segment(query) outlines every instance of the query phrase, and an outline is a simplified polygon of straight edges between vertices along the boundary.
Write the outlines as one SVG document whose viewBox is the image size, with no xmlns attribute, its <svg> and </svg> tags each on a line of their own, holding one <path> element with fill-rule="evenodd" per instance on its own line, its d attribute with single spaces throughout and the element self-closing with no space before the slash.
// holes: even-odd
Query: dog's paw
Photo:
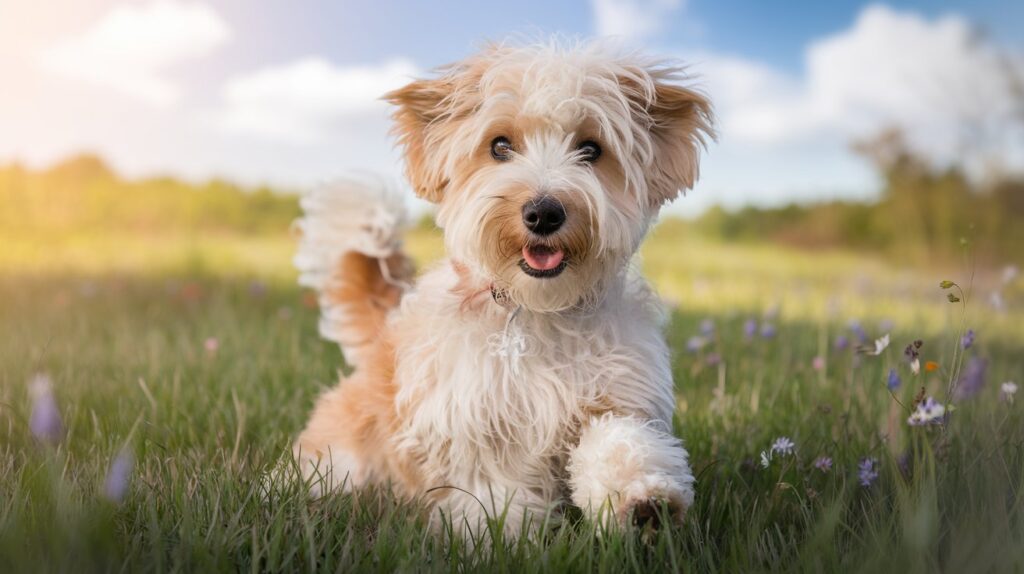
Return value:
<svg viewBox="0 0 1024 574">
<path fill-rule="evenodd" d="M 592 504 L 590 516 L 604 528 L 628 530 L 633 529 L 647 537 L 663 528 L 682 524 L 693 498 L 693 491 L 680 484 L 673 484 L 667 489 L 664 480 L 657 480 L 658 488 L 647 488 L 634 484 L 632 488 L 625 492 L 609 493 L 604 503 L 595 508 Z"/>
<path fill-rule="evenodd" d="M 656 530 L 660 528 L 662 519 L 661 514 L 661 505 L 657 499 L 649 498 L 638 502 L 632 508 L 630 512 L 632 525 L 637 528 L 643 529 L 649 527 Z"/>
<path fill-rule="evenodd" d="M 649 497 L 636 501 L 626 509 L 622 522 L 639 532 L 644 541 L 650 542 L 660 529 L 681 525 L 686 513 L 686 506 L 662 497 Z"/>
<path fill-rule="evenodd" d="M 687 455 L 678 440 L 651 424 L 628 417 L 603 417 L 592 422 L 571 457 L 568 467 L 574 502 L 595 520 L 607 526 L 629 527 L 635 519 L 647 524 L 656 519 L 660 527 L 662 520 L 654 511 L 664 506 L 674 521 L 681 520 L 685 510 L 693 501 L 693 477 L 687 462 Z"/>
<path fill-rule="evenodd" d="M 688 504 L 686 497 L 682 495 L 671 496 L 664 493 L 659 493 L 648 496 L 630 499 L 621 504 L 615 513 L 617 521 L 623 526 L 631 526 L 635 528 L 656 530 L 665 526 L 681 524 L 685 517 Z"/>
</svg>

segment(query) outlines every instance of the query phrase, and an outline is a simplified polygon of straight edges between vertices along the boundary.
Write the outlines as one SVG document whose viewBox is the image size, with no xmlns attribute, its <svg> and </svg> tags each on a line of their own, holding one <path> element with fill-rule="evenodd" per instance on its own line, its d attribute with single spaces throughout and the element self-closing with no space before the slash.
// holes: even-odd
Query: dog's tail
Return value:
<svg viewBox="0 0 1024 574">
<path fill-rule="evenodd" d="M 396 307 L 411 283 L 414 269 L 411 261 L 401 250 L 401 236 L 406 224 L 404 201 L 398 192 L 382 182 L 366 178 L 341 180 L 314 190 L 301 200 L 304 216 L 295 223 L 301 237 L 294 263 L 300 272 L 299 283 L 317 291 L 321 312 L 319 328 L 322 337 L 339 343 L 347 364 L 357 368 L 379 335 L 390 310 Z"/>
</svg>

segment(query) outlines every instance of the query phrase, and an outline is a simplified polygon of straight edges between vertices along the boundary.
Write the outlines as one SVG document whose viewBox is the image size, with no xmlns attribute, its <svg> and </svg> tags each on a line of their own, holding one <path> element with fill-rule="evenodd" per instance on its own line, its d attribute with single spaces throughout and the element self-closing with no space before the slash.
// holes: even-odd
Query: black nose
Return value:
<svg viewBox="0 0 1024 574">
<path fill-rule="evenodd" d="M 558 230 L 566 220 L 566 214 L 564 208 L 560 202 L 549 196 L 545 196 L 539 199 L 529 201 L 522 208 L 522 219 L 527 228 L 534 233 L 542 236 L 551 234 Z"/>
</svg>

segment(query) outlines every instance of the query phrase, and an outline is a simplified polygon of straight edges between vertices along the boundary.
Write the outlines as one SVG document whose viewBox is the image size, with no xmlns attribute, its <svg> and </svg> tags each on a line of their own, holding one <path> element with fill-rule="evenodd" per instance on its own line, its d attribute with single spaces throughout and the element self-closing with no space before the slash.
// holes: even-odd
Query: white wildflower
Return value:
<svg viewBox="0 0 1024 574">
<path fill-rule="evenodd" d="M 887 334 L 882 337 L 875 340 L 875 349 L 872 354 L 876 356 L 881 354 L 889 345 L 890 341 L 890 336 L 891 335 Z"/>
<path fill-rule="evenodd" d="M 923 401 L 918 404 L 915 410 L 908 419 L 908 424 L 912 426 L 922 426 L 928 424 L 941 423 L 945 413 L 945 407 L 933 398 L 929 396 Z"/>
<path fill-rule="evenodd" d="M 1013 402 L 1014 396 L 1018 390 L 1018 385 L 1014 382 L 1008 381 L 1001 384 L 1001 397 L 1006 401 Z"/>
</svg>

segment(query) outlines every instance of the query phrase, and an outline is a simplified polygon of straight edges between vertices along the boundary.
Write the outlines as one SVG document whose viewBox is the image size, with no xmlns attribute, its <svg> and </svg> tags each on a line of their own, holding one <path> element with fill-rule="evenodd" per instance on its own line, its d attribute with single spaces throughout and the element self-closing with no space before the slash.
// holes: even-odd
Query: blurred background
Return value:
<svg viewBox="0 0 1024 574">
<path fill-rule="evenodd" d="M 387 570 L 392 537 L 373 532 L 404 532 L 413 571 L 430 562 L 404 510 L 340 521 L 329 505 L 307 516 L 305 504 L 280 504 L 268 515 L 252 490 L 300 431 L 316 393 L 337 381 L 340 352 L 317 335 L 317 299 L 296 284 L 294 222 L 301 192 L 351 170 L 378 172 L 405 187 L 381 93 L 473 52 L 487 39 L 614 36 L 621 43 L 682 60 L 716 107 L 719 136 L 707 149 L 698 186 L 666 209 L 641 251 L 640 266 L 673 310 L 668 333 L 678 394 L 678 432 L 686 439 L 702 488 L 685 555 L 713 570 L 793 570 L 794 556 L 827 561 L 835 571 L 1015 571 L 1024 560 L 1020 404 L 1012 399 L 1024 371 L 1024 33 L 1024 2 L 1017 0 L 919 1 L 869 4 L 856 1 L 638 0 L 475 2 L 304 0 L 0 0 L 0 494 L 0 556 L 14 558 L 14 570 L 146 570 L 163 557 L 187 571 L 255 569 L 297 569 L 315 544 L 329 570 L 336 540 L 348 540 L 373 571 Z M 934 448 L 946 471 L 936 481 L 914 474 L 925 502 L 903 495 L 907 443 L 925 437 L 957 437 Z M 904 421 L 926 392 L 953 407 L 953 389 L 966 389 L 950 433 L 915 434 Z M 405 243 L 421 268 L 443 254 L 429 206 L 412 201 L 416 222 Z M 757 457 L 780 436 L 796 440 L 803 465 L 760 473 Z M 129 476 L 118 452 L 137 455 L 134 488 L 107 488 L 118 510 L 95 496 L 110 468 Z M 874 460 L 883 462 L 885 487 L 872 491 Z M 834 471 L 810 465 L 818 455 L 836 458 Z"/>
<path fill-rule="evenodd" d="M 787 245 L 804 249 L 841 248 L 896 258 L 902 266 L 959 262 L 962 238 L 972 242 L 975 259 L 993 269 L 1017 263 L 1024 240 L 1024 41 L 1019 33 L 1024 7 L 1016 1 L 908 2 L 888 5 L 842 2 L 781 6 L 749 1 L 603 0 L 558 3 L 527 1 L 491 6 L 452 1 L 441 6 L 412 2 L 174 0 L 27 2 L 0 0 L 0 235 L 5 269 L 69 270 L 146 263 L 174 264 L 166 252 L 177 235 L 190 238 L 190 250 L 223 234 L 266 237 L 284 234 L 296 211 L 295 193 L 350 170 L 371 170 L 401 180 L 400 159 L 388 135 L 387 107 L 376 99 L 385 91 L 472 52 L 487 39 L 612 36 L 626 44 L 683 60 L 716 105 L 720 138 L 708 149 L 699 186 L 667 210 L 666 217 L 688 220 L 687 231 L 707 240 Z M 116 251 L 99 246 L 112 237 Z"/>
</svg>

